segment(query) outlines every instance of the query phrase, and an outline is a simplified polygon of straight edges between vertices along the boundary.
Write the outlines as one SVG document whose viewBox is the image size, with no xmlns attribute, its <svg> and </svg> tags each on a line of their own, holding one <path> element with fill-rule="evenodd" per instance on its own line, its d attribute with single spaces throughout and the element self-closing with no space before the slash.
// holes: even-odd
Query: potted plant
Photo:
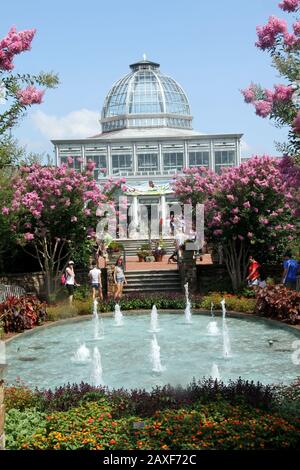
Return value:
<svg viewBox="0 0 300 470">
<path fill-rule="evenodd" d="M 107 249 L 107 252 L 111 254 L 112 253 L 117 253 L 121 251 L 124 251 L 124 246 L 120 243 L 116 241 L 112 241 L 109 245 Z"/>
<path fill-rule="evenodd" d="M 139 262 L 142 262 L 146 260 L 144 259 L 152 253 L 148 250 L 146 250 L 140 249 L 137 253 L 138 259 L 139 257 Z"/>
<path fill-rule="evenodd" d="M 164 249 L 159 243 L 158 243 L 155 248 L 156 249 L 152 250 L 152 254 L 154 257 L 156 262 L 160 262 L 162 261 L 163 257 L 166 253 L 165 247 Z"/>
</svg>

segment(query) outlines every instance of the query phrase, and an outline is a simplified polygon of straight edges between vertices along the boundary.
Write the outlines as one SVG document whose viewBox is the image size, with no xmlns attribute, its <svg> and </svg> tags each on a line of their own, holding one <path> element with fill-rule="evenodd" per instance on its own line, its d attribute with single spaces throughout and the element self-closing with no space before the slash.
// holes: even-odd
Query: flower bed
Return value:
<svg viewBox="0 0 300 470">
<path fill-rule="evenodd" d="M 21 332 L 26 329 L 30 329 L 46 320 L 46 304 L 42 302 L 33 296 L 23 296 L 21 297 L 8 297 L 4 303 L 0 303 L 0 323 L 5 333 L 14 332 Z"/>
<path fill-rule="evenodd" d="M 6 422 L 7 449 L 69 450 L 82 449 L 92 450 L 135 449 L 157 450 L 162 449 L 178 450 L 199 449 L 229 450 L 250 449 L 300 449 L 299 381 L 292 397 L 296 405 L 297 414 L 280 409 L 281 404 L 290 400 L 290 387 L 273 388 L 240 380 L 227 384 L 210 381 L 196 382 L 185 388 L 166 387 L 153 389 L 151 393 L 140 390 L 129 391 L 124 390 L 110 391 L 85 384 L 61 387 L 52 392 L 48 391 L 34 391 L 30 405 L 28 394 L 20 393 L 14 403 L 10 399 L 11 389 L 6 390 L 6 400 L 8 407 Z M 13 397 L 17 397 L 14 389 Z"/>
<path fill-rule="evenodd" d="M 257 301 L 255 309 L 256 314 L 276 319 L 277 320 L 294 325 L 300 323 L 300 293 L 286 288 L 281 285 L 276 285 L 274 286 L 267 286 L 266 288 L 262 289 L 257 292 Z"/>
</svg>

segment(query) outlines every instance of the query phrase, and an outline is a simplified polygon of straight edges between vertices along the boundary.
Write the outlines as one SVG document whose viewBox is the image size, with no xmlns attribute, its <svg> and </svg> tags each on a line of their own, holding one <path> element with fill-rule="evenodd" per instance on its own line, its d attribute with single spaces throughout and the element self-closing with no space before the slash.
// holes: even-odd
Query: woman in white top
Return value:
<svg viewBox="0 0 300 470">
<path fill-rule="evenodd" d="M 101 301 L 103 299 L 102 288 L 101 271 L 97 266 L 97 265 L 96 261 L 92 261 L 92 268 L 89 272 L 89 277 L 91 282 L 92 290 L 92 296 L 94 301 L 96 297 L 96 295 L 97 291 L 98 293 L 98 297 Z"/>
<path fill-rule="evenodd" d="M 65 284 L 68 291 L 69 299 L 69 304 L 72 305 L 74 293 L 74 286 L 77 285 L 75 281 L 74 264 L 74 262 L 73 261 L 69 261 L 66 270 L 66 284 Z"/>
</svg>

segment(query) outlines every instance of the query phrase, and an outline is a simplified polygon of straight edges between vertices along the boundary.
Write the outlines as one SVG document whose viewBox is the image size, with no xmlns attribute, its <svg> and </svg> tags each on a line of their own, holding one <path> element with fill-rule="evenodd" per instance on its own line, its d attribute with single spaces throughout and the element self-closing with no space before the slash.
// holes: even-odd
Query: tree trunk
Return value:
<svg viewBox="0 0 300 470">
<path fill-rule="evenodd" d="M 227 244 L 223 246 L 224 254 L 224 258 L 228 273 L 232 282 L 232 286 L 234 291 L 238 290 L 243 284 L 245 280 L 246 274 L 246 257 L 248 252 L 248 248 L 245 245 L 244 241 L 229 240 Z"/>
</svg>

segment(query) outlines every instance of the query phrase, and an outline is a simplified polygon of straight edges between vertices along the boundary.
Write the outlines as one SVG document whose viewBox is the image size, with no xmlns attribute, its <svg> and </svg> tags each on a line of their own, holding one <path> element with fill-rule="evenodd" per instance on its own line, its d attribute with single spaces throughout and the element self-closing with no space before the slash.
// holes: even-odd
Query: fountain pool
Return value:
<svg viewBox="0 0 300 470">
<path fill-rule="evenodd" d="M 182 314 L 160 312 L 160 331 L 156 333 L 161 362 L 164 366 L 160 372 L 154 372 L 150 357 L 153 346 L 153 333 L 149 331 L 150 314 L 126 315 L 124 324 L 118 328 L 114 327 L 115 321 L 113 317 L 102 318 L 106 334 L 100 339 L 94 337 L 93 322 L 91 317 L 79 322 L 59 324 L 44 329 L 36 330 L 27 335 L 20 335 L 8 343 L 6 348 L 8 368 L 6 379 L 8 383 L 13 383 L 18 377 L 30 387 L 49 388 L 65 384 L 84 381 L 91 383 L 91 366 L 95 356 L 95 347 L 99 351 L 96 355 L 101 358 L 101 383 L 111 388 L 145 388 L 149 390 L 156 385 L 162 386 L 168 383 L 186 385 L 194 378 L 199 379 L 210 376 L 215 363 L 218 367 L 218 372 L 222 380 L 236 379 L 240 376 L 245 379 L 269 383 L 290 382 L 300 374 L 299 366 L 292 363 L 293 342 L 299 338 L 299 332 L 265 320 L 256 320 L 252 318 L 226 318 L 226 326 L 230 339 L 230 357 L 224 357 L 223 350 L 224 346 L 222 335 L 211 335 L 207 329 L 211 318 L 206 315 L 193 315 L 193 324 L 186 324 Z M 89 351 L 90 362 L 85 365 L 74 360 L 74 355 L 83 343 Z M 215 316 L 214 320 L 218 329 L 222 332 L 222 318 Z"/>
</svg>

